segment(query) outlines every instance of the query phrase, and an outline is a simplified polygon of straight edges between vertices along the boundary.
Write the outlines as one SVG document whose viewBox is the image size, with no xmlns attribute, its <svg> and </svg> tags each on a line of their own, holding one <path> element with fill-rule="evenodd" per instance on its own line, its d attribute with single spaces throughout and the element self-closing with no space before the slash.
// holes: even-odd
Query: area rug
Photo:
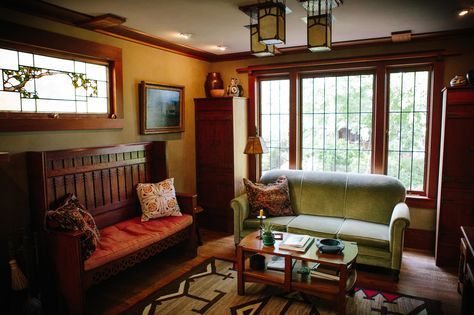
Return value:
<svg viewBox="0 0 474 315">
<path fill-rule="evenodd" d="M 278 288 L 260 284 L 246 283 L 246 296 L 238 296 L 237 291 L 237 278 L 232 262 L 211 258 L 196 267 L 181 277 L 150 295 L 127 311 L 125 314 L 135 314 L 152 315 L 175 314 L 179 315 L 190 314 L 213 314 L 250 315 L 269 314 L 273 315 L 282 314 L 336 314 L 335 305 L 320 299 L 296 292 L 286 293 Z M 356 287 L 353 293 L 347 296 L 346 314 L 441 314 L 440 302 L 423 298 Z"/>
</svg>

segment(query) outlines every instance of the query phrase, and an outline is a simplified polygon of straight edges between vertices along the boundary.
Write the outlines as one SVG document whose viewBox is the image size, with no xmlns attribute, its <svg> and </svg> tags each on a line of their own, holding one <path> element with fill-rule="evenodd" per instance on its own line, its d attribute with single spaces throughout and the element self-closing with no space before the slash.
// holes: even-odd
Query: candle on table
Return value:
<svg viewBox="0 0 474 315">
<path fill-rule="evenodd" d="M 259 216 L 259 217 L 263 217 L 263 209 L 260 209 Z"/>
</svg>

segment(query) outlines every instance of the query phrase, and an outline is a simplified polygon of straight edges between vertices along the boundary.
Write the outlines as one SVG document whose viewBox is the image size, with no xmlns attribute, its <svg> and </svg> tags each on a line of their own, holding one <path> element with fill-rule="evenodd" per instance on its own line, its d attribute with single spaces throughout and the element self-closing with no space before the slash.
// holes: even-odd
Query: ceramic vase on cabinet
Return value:
<svg viewBox="0 0 474 315">
<path fill-rule="evenodd" d="M 207 97 L 211 97 L 211 92 L 209 92 L 213 89 L 223 89 L 223 81 L 219 72 L 211 72 L 207 74 L 207 78 L 205 84 L 205 89 L 206 95 Z"/>
</svg>

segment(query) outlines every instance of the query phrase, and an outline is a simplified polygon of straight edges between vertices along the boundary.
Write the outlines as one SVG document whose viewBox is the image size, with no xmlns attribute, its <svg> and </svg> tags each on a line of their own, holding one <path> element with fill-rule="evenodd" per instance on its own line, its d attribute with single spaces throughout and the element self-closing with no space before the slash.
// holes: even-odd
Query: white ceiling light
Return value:
<svg viewBox="0 0 474 315">
<path fill-rule="evenodd" d="M 190 33 L 179 33 L 179 36 L 184 39 L 188 39 L 192 37 L 192 34 Z"/>
<path fill-rule="evenodd" d="M 219 45 L 218 44 L 217 49 L 219 49 L 221 51 L 225 51 L 227 48 L 227 46 Z"/>
<path fill-rule="evenodd" d="M 458 13 L 459 16 L 464 16 L 474 11 L 474 8 L 465 8 L 467 9 L 463 9 L 460 11 Z"/>
</svg>

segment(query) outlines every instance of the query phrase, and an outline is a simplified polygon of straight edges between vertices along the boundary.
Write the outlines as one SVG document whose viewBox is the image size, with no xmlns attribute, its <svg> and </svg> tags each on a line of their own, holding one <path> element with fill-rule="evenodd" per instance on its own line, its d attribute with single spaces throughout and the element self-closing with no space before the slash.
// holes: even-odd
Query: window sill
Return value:
<svg viewBox="0 0 474 315">
<path fill-rule="evenodd" d="M 119 118 L 114 119 L 110 118 L 95 118 L 85 117 L 83 118 L 60 118 L 56 119 L 52 118 L 0 118 L 0 131 L 45 131 L 68 130 L 87 130 L 110 129 L 122 129 L 124 124 L 123 119 Z"/>
<path fill-rule="evenodd" d="M 431 198 L 424 196 L 412 195 L 408 195 L 406 198 L 406 203 L 409 207 L 413 207 L 429 209 L 436 209 L 436 205 L 437 203 L 436 199 Z"/>
</svg>

